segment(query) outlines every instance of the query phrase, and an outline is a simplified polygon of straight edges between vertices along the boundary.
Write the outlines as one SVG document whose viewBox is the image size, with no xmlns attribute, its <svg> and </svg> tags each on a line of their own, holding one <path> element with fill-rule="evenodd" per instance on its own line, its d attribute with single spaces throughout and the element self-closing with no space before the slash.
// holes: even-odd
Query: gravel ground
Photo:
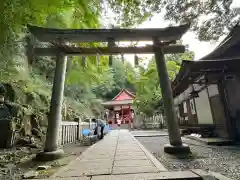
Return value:
<svg viewBox="0 0 240 180">
<path fill-rule="evenodd" d="M 38 166 L 41 165 L 47 166 L 51 166 L 52 167 L 48 169 L 40 172 L 37 178 L 44 178 L 49 176 L 56 172 L 61 167 L 66 165 L 71 161 L 77 158 L 84 151 L 89 147 L 87 146 L 82 146 L 81 144 L 77 143 L 73 143 L 67 145 L 63 147 L 63 149 L 66 155 L 66 157 L 55 161 L 45 162 L 40 162 L 32 161 L 32 159 L 38 151 L 35 149 L 27 148 L 25 147 L 17 148 L 9 150 L 1 150 L 0 153 L 0 180 L 8 180 L 13 179 L 15 180 L 22 179 L 21 176 L 25 173 L 31 170 L 35 171 Z"/>
<path fill-rule="evenodd" d="M 167 169 L 172 170 L 177 170 L 198 169 L 202 169 L 206 171 L 211 171 L 218 172 L 234 180 L 240 180 L 240 146 L 208 146 L 201 143 L 197 141 L 186 138 L 183 137 L 183 141 L 188 144 L 189 144 L 192 152 L 192 154 L 187 156 L 181 155 L 175 156 L 164 153 L 163 148 L 164 144 L 169 143 L 167 136 L 159 136 L 157 137 L 136 137 Z"/>
</svg>

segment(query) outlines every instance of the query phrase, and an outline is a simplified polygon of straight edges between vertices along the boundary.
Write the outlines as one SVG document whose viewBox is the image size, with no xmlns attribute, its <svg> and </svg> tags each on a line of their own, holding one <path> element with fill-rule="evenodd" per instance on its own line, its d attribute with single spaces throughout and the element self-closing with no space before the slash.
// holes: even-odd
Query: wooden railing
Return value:
<svg viewBox="0 0 240 180">
<path fill-rule="evenodd" d="M 77 122 L 73 122 L 63 121 L 62 124 L 60 131 L 60 135 L 59 140 L 61 145 L 63 145 L 75 142 L 78 140 L 79 140 L 79 134 L 80 136 L 79 127 L 79 123 Z"/>
<path fill-rule="evenodd" d="M 96 124 L 94 123 L 85 122 L 81 122 L 79 119 L 75 119 L 75 121 L 62 121 L 62 123 L 59 132 L 59 140 L 58 138 L 59 145 L 66 145 L 64 144 L 74 143 L 74 142 L 83 140 L 83 130 L 86 129 L 94 129 Z"/>
</svg>

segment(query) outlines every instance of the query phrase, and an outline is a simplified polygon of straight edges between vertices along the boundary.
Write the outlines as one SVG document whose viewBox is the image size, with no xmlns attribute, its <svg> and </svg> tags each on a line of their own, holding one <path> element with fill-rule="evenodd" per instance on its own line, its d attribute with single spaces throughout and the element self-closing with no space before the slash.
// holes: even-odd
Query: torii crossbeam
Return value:
<svg viewBox="0 0 240 180">
<path fill-rule="evenodd" d="M 174 106 L 171 86 L 167 72 L 164 54 L 183 53 L 186 48 L 182 45 L 176 45 L 176 41 L 181 39 L 184 33 L 188 30 L 189 26 L 188 24 L 184 25 L 172 27 L 151 29 L 57 29 L 45 28 L 34 26 L 28 26 L 29 31 L 41 42 L 49 42 L 53 44 L 53 46 L 45 48 L 40 48 L 34 47 L 30 44 L 28 44 L 27 54 L 30 59 L 34 58 L 34 56 L 57 56 L 54 80 L 53 85 L 49 119 L 48 120 L 48 126 L 44 152 L 41 153 L 37 156 L 46 159 L 54 159 L 59 157 L 64 152 L 59 149 L 58 142 L 59 129 L 61 125 L 61 113 L 63 97 L 65 77 L 67 60 L 67 56 L 78 55 L 96 55 L 129 54 L 129 53 L 136 54 L 149 54 L 147 53 L 155 54 L 157 69 L 160 81 L 160 85 L 163 96 L 164 104 L 167 120 L 170 144 L 165 145 L 164 150 L 169 153 L 180 152 L 190 152 L 190 148 L 186 145 L 182 144 L 179 128 Z M 118 41 L 152 41 L 154 45 L 142 47 L 117 47 L 114 43 Z M 85 43 L 88 42 L 108 42 L 108 47 L 87 48 L 77 47 L 75 43 Z"/>
</svg>

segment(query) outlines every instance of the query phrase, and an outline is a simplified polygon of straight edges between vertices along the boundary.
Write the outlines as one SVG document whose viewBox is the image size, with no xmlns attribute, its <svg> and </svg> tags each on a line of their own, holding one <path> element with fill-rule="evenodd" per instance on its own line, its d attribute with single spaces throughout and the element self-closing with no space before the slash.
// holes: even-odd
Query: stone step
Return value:
<svg viewBox="0 0 240 180">
<path fill-rule="evenodd" d="M 234 141 L 226 139 L 220 138 L 203 138 L 191 136 L 186 136 L 187 138 L 195 140 L 203 143 L 207 145 L 221 146 L 234 145 L 235 143 Z"/>
<path fill-rule="evenodd" d="M 198 175 L 202 177 L 203 179 L 203 180 L 207 179 L 205 180 L 231 180 L 231 179 L 227 177 L 222 175 L 222 174 L 215 172 L 207 172 L 201 169 L 192 169 L 191 171 Z"/>
<path fill-rule="evenodd" d="M 131 174 L 113 175 L 112 175 L 92 176 L 91 180 L 202 180 L 202 178 L 198 175 L 190 171 L 176 171 L 172 172 L 168 172 L 152 173 L 145 173 Z"/>
</svg>

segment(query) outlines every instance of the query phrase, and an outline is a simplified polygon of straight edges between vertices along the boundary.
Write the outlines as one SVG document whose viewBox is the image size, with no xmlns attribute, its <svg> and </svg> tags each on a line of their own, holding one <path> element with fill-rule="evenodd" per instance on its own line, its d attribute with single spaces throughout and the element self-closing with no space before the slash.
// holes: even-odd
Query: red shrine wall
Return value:
<svg viewBox="0 0 240 180">
<path fill-rule="evenodd" d="M 132 105 L 128 104 L 124 105 L 113 105 L 113 110 L 109 112 L 109 114 L 107 120 L 109 124 L 117 124 L 117 119 L 121 120 L 121 123 L 124 124 L 129 124 L 133 122 L 133 109 Z M 132 100 L 134 99 L 134 95 L 131 94 L 124 90 L 123 90 L 115 97 L 114 97 L 112 101 L 118 101 Z"/>
<path fill-rule="evenodd" d="M 128 108 L 125 108 L 112 111 L 109 112 L 108 121 L 109 124 L 117 124 L 117 120 L 116 115 L 118 112 L 119 116 L 119 120 L 121 120 L 122 124 L 128 124 L 132 122 L 133 121 L 132 114 L 133 109 L 132 111 L 131 106 L 128 106 Z"/>
</svg>

